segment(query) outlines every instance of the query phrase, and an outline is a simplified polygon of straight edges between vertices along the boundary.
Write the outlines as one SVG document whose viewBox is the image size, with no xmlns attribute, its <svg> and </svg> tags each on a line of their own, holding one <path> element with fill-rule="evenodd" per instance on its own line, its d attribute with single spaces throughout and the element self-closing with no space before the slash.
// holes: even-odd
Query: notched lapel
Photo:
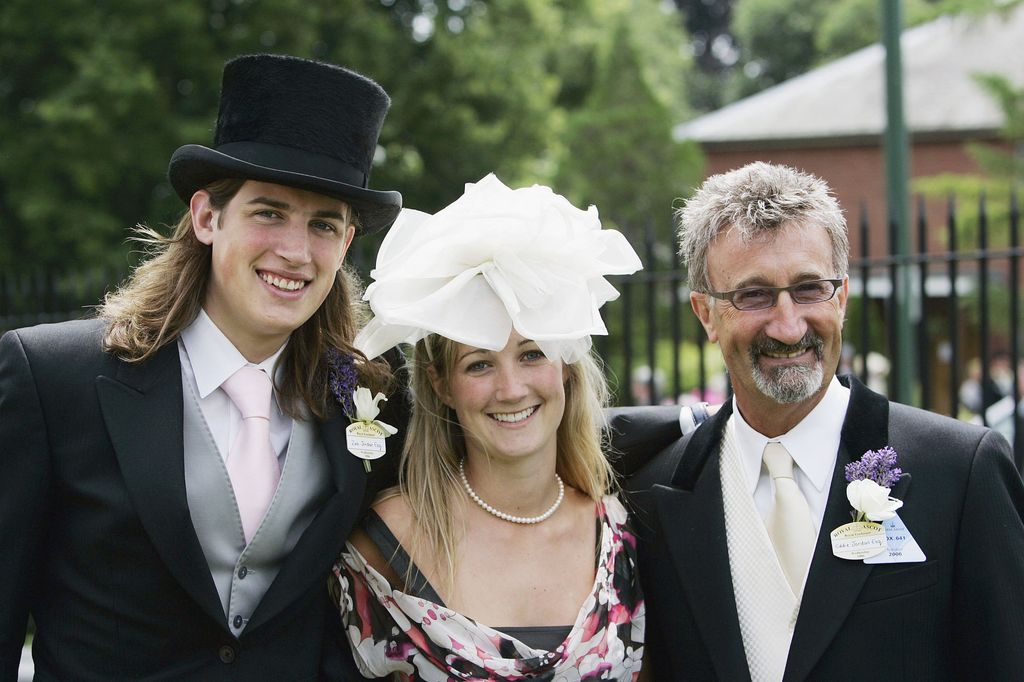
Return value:
<svg viewBox="0 0 1024 682">
<path fill-rule="evenodd" d="M 851 394 L 828 498 L 805 588 L 783 680 L 803 680 L 809 675 L 845 621 L 873 567 L 860 561 L 841 559 L 833 556 L 830 535 L 832 530 L 851 521 L 851 509 L 846 493 L 845 466 L 870 450 L 875 450 L 888 444 L 889 405 L 887 399 L 870 391 L 855 379 L 843 379 L 843 383 L 849 382 Z"/>
<path fill-rule="evenodd" d="M 115 377 L 99 376 L 96 380 L 96 388 L 104 420 L 129 493 L 142 524 L 168 569 L 183 587 L 211 618 L 226 627 L 220 601 L 190 516 L 185 487 L 183 447 L 183 403 L 180 365 L 177 344 L 171 342 L 149 361 L 135 365 L 121 363 Z"/>
</svg>

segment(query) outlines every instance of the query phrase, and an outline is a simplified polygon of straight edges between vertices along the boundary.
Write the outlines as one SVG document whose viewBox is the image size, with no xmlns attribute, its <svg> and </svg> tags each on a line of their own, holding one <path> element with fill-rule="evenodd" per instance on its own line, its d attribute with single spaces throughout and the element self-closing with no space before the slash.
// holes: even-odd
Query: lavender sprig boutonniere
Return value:
<svg viewBox="0 0 1024 682">
<path fill-rule="evenodd" d="M 329 389 L 341 407 L 343 413 L 351 419 L 354 413 L 353 394 L 357 385 L 357 373 L 353 356 L 331 347 L 327 352 L 328 374 Z"/>
<path fill-rule="evenodd" d="M 878 522 L 893 518 L 904 502 L 888 496 L 892 487 L 904 473 L 897 465 L 897 454 L 892 447 L 886 446 L 876 451 L 869 450 L 858 460 L 845 466 L 845 476 L 849 484 L 847 488 L 847 496 L 854 509 L 852 515 L 855 521 L 867 520 Z"/>
<path fill-rule="evenodd" d="M 396 433 L 397 429 L 377 419 L 379 412 L 379 403 L 387 400 L 383 393 L 372 394 L 369 389 L 357 386 L 358 374 L 353 356 L 333 348 L 327 351 L 328 377 L 329 389 L 351 422 L 346 429 L 347 446 L 350 453 L 363 460 L 364 468 L 368 474 L 371 470 L 370 460 L 379 458 L 386 453 L 385 438 Z"/>
</svg>

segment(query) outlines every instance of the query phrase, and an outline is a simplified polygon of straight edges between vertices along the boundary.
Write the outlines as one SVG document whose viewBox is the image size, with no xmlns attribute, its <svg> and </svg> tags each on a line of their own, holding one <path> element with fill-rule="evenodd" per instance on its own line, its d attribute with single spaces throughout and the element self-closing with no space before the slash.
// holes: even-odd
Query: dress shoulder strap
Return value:
<svg viewBox="0 0 1024 682">
<path fill-rule="evenodd" d="M 408 554 L 388 526 L 374 510 L 370 508 L 364 518 L 362 526 L 367 535 L 386 559 L 389 565 L 397 574 L 403 578 L 410 575 L 411 581 L 403 591 L 409 594 L 426 599 L 439 605 L 444 606 L 443 602 L 434 588 L 430 584 L 411 560 Z M 410 573 L 410 564 L 412 569 Z"/>
</svg>

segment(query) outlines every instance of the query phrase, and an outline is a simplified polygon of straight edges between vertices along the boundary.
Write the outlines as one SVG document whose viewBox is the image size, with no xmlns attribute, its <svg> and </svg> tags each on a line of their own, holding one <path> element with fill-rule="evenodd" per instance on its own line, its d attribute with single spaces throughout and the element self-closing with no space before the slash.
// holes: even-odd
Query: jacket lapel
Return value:
<svg viewBox="0 0 1024 682">
<path fill-rule="evenodd" d="M 670 529 L 664 536 L 680 584 L 692 609 L 694 618 L 719 678 L 727 680 L 749 680 L 730 572 L 720 475 L 720 449 L 722 434 L 731 412 L 731 401 L 727 402 L 705 427 L 697 430 L 689 442 L 678 445 L 685 449 L 670 486 L 655 486 L 652 491 L 661 528 Z"/>
<path fill-rule="evenodd" d="M 210 617 L 227 628 L 218 594 L 190 517 L 185 488 L 183 446 L 183 405 L 180 360 L 176 343 L 170 343 L 149 360 L 140 364 L 119 363 L 114 377 L 100 375 L 96 380 L 96 388 L 104 420 L 129 493 L 142 524 L 171 574 Z"/>
<path fill-rule="evenodd" d="M 297 596 L 318 585 L 323 588 L 323 599 L 328 600 L 326 582 L 333 563 L 339 555 L 346 539 L 360 518 L 364 505 L 367 476 L 362 460 L 350 453 L 347 447 L 344 430 L 349 421 L 338 410 L 334 410 L 328 419 L 320 423 L 320 433 L 328 460 L 331 465 L 335 490 L 288 556 L 276 578 L 255 611 L 242 637 L 251 633 L 297 600 Z"/>
<path fill-rule="evenodd" d="M 836 558 L 832 552 L 830 534 L 832 530 L 851 521 L 851 509 L 846 493 L 845 466 L 870 450 L 876 450 L 888 443 L 889 405 L 887 399 L 869 390 L 856 380 L 850 378 L 851 395 L 828 499 L 804 591 L 784 676 L 784 680 L 803 680 L 808 676 L 842 626 L 872 569 L 871 565 L 858 561 Z M 899 487 L 906 487 L 907 481 L 901 481 Z"/>
</svg>

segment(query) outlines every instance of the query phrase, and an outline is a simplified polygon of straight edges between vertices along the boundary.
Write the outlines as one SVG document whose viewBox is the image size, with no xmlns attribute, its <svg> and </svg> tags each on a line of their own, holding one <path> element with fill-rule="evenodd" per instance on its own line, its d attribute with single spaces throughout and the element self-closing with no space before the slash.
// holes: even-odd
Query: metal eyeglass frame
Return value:
<svg viewBox="0 0 1024 682">
<path fill-rule="evenodd" d="M 793 302 L 802 305 L 809 305 L 828 301 L 833 298 L 845 279 L 843 278 L 829 279 L 806 280 L 784 287 L 758 286 L 754 287 L 746 287 L 730 291 L 723 292 L 707 291 L 707 295 L 729 303 L 736 309 L 744 312 L 768 309 L 777 305 L 779 294 L 784 291 L 788 292 Z M 806 301 L 799 300 L 795 294 L 797 290 L 810 284 L 816 284 L 826 282 L 832 285 L 832 291 L 824 298 Z M 735 301 L 735 296 L 741 292 L 764 291 L 771 294 L 770 302 L 766 305 L 760 305 L 753 307 L 739 307 Z"/>
</svg>

